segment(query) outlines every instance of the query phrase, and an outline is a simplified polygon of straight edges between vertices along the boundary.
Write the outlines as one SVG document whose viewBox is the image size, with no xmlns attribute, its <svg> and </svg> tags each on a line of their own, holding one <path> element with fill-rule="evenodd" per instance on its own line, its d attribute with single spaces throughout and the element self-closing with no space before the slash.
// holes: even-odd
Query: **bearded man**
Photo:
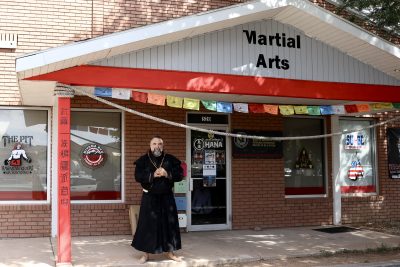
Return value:
<svg viewBox="0 0 400 267">
<path fill-rule="evenodd" d="M 150 150 L 145 154 L 135 161 L 135 180 L 141 184 L 143 192 L 137 228 L 131 245 L 136 249 L 146 253 L 140 258 L 140 262 L 143 263 L 149 260 L 149 254 L 154 254 L 165 253 L 168 258 L 177 261 L 181 260 L 172 252 L 181 249 L 181 241 L 176 204 L 172 189 L 175 182 L 181 181 L 183 177 L 183 171 L 180 161 L 172 155 L 164 153 L 164 144 L 162 138 L 158 136 L 154 136 L 150 142 Z"/>
</svg>

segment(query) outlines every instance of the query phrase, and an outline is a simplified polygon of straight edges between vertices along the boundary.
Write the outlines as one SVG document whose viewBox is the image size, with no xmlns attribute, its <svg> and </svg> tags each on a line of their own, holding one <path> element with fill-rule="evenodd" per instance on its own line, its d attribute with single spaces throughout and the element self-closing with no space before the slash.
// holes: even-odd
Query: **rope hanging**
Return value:
<svg viewBox="0 0 400 267">
<path fill-rule="evenodd" d="M 197 127 L 179 123 L 152 116 L 129 108 L 127 108 L 91 94 L 80 88 L 74 87 L 67 85 L 62 85 L 63 88 L 68 88 L 75 91 L 87 96 L 100 102 L 109 105 L 113 107 L 141 117 L 162 123 L 173 126 L 207 133 L 211 133 L 217 135 L 222 135 L 227 137 L 240 138 L 253 139 L 269 141 L 281 141 L 296 140 L 315 139 L 326 138 L 345 134 L 357 132 L 381 126 L 394 121 L 400 120 L 400 116 L 383 121 L 372 125 L 357 129 L 338 132 L 327 134 L 308 136 L 286 137 L 272 137 L 249 135 L 245 135 L 241 134 L 233 133 L 222 132 L 214 130 Z"/>
</svg>

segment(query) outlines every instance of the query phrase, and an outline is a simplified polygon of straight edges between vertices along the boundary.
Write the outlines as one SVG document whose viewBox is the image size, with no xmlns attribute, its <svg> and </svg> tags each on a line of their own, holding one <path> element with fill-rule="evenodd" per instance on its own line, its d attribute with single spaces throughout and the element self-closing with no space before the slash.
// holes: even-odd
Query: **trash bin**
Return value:
<svg viewBox="0 0 400 267">
<path fill-rule="evenodd" d="M 132 234 L 133 236 L 136 230 L 139 214 L 140 209 L 140 205 L 130 205 L 129 210 L 129 217 L 131 228 Z"/>
</svg>

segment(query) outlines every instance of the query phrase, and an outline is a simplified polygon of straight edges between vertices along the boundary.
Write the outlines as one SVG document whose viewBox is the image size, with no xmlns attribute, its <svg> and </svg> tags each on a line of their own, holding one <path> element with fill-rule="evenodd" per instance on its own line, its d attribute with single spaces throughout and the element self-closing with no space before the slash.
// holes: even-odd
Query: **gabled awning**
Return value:
<svg viewBox="0 0 400 267">
<path fill-rule="evenodd" d="M 89 65 L 96 61 L 122 54 L 172 42 L 205 33 L 223 29 L 250 22 L 265 19 L 272 19 L 291 26 L 303 31 L 306 35 L 328 44 L 342 52 L 400 81 L 400 48 L 370 33 L 332 13 L 305 0 L 258 0 L 181 18 L 115 33 L 54 48 L 26 55 L 17 59 L 16 64 L 16 69 L 20 83 L 21 92 L 24 103 L 29 103 L 30 95 L 38 93 L 36 81 L 53 81 L 67 82 L 58 79 L 65 76 L 72 68 L 78 72 L 81 65 Z M 69 79 L 70 84 L 79 85 L 105 86 L 96 81 L 96 76 L 91 78 L 90 84 L 85 81 L 73 80 Z M 392 99 L 399 86 L 395 85 L 390 86 L 385 85 L 376 89 L 384 89 L 390 91 Z M 300 99 L 308 97 L 299 95 Z M 400 101 L 400 92 L 397 100 Z M 375 101 L 371 97 L 370 101 Z"/>
</svg>

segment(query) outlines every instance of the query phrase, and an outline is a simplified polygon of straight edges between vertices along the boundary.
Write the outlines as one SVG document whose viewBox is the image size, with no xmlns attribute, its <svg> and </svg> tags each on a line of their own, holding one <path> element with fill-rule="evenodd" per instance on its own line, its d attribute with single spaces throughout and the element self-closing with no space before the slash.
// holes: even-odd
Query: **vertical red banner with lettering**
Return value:
<svg viewBox="0 0 400 267">
<path fill-rule="evenodd" d="M 58 244 L 57 263 L 71 263 L 71 231 L 70 208 L 70 98 L 59 97 L 58 100 L 58 174 Z"/>
</svg>

